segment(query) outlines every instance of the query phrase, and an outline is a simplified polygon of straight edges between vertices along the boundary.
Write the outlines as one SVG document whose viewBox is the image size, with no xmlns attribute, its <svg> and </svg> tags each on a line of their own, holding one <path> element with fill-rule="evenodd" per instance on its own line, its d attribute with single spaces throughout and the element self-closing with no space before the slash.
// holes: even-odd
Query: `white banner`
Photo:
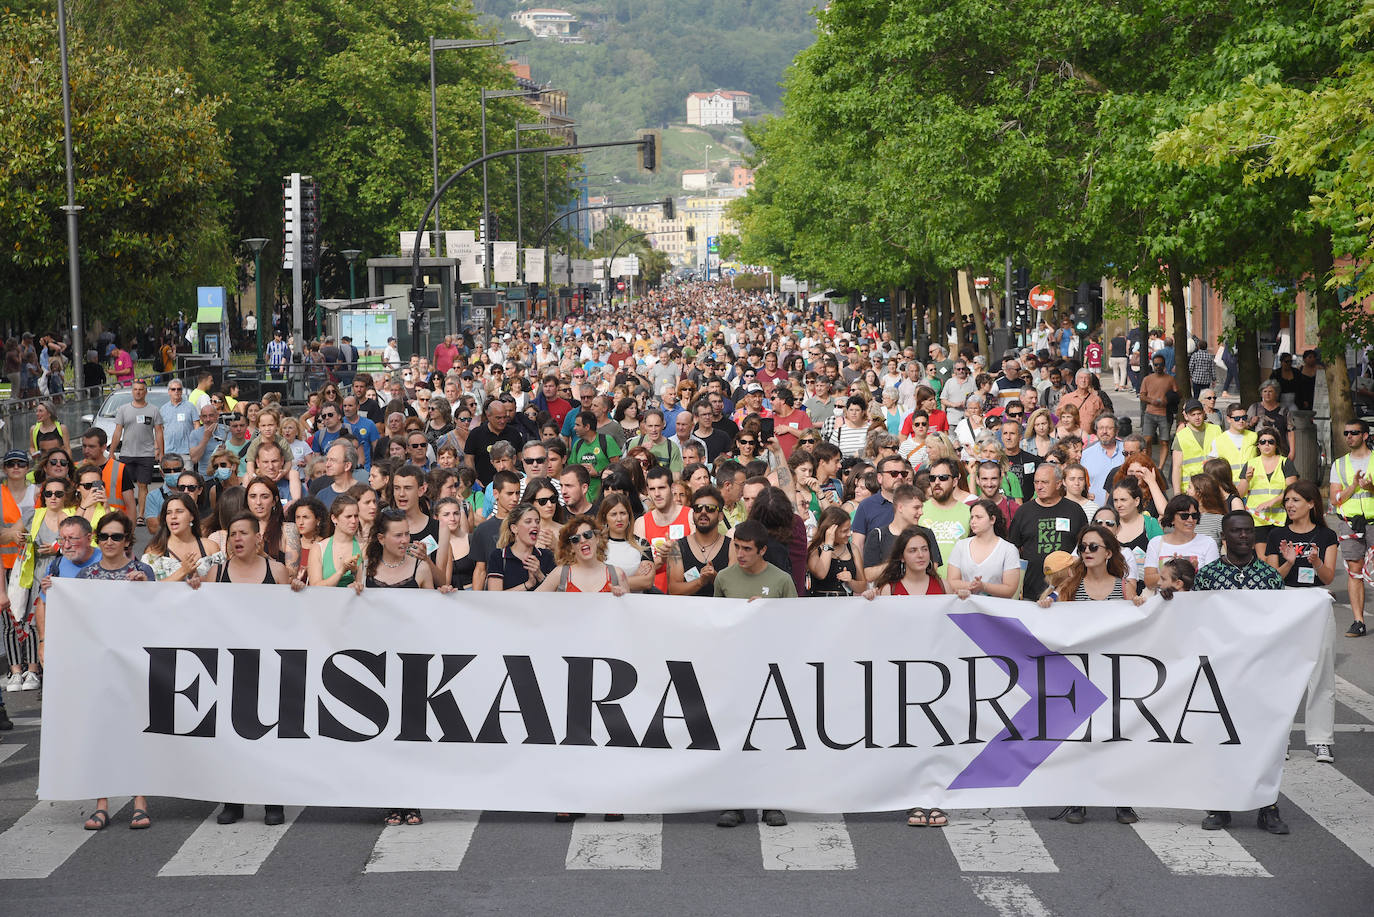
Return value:
<svg viewBox="0 0 1374 917">
<path fill-rule="evenodd" d="M 572 276 L 574 284 L 591 284 L 594 280 L 591 261 L 586 259 L 574 259 L 572 263 Z"/>
<path fill-rule="evenodd" d="M 519 279 L 517 246 L 516 242 L 493 241 L 492 246 L 492 258 L 493 282 L 514 283 Z"/>
<path fill-rule="evenodd" d="M 461 259 L 467 256 L 469 252 L 476 245 L 475 232 L 464 230 L 456 230 L 454 231 L 444 231 L 445 243 L 445 249 L 447 257 Z"/>
<path fill-rule="evenodd" d="M 524 250 L 524 282 L 529 283 L 545 283 L 545 249 L 528 248 Z"/>
<path fill-rule="evenodd" d="M 567 274 L 569 266 L 568 258 L 567 254 L 554 252 L 551 256 L 551 282 L 555 284 L 563 284 L 567 282 Z"/>
<path fill-rule="evenodd" d="M 279 586 L 207 584 L 193 595 L 186 586 L 55 580 L 49 608 L 39 798 L 68 799 L 137 794 L 314 805 L 556 811 L 666 812 L 761 807 L 817 812 L 892 811 L 915 805 L 967 808 L 1064 805 L 1253 809 L 1276 800 L 1291 723 L 1325 631 L 1331 603 L 1325 591 L 1201 593 L 1145 603 L 1085 603 L 1042 610 L 1027 602 L 941 598 L 737 600 L 643 596 L 487 594 L 311 588 L 297 595 Z"/>
<path fill-rule="evenodd" d="M 459 279 L 461 284 L 484 284 L 484 271 L 485 251 L 483 246 L 479 243 L 474 242 L 467 249 L 460 262 Z"/>
</svg>

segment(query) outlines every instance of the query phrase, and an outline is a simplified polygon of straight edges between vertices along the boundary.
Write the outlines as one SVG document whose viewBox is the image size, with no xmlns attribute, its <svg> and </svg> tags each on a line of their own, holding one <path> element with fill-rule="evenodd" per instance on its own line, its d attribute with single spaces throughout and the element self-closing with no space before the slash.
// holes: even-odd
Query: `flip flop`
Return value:
<svg viewBox="0 0 1374 917">
<path fill-rule="evenodd" d="M 948 818 L 947 813 L 938 808 L 932 808 L 929 812 L 928 825 L 934 827 L 945 827 L 948 823 Z"/>
<path fill-rule="evenodd" d="M 907 825 L 910 827 L 925 827 L 929 825 L 929 818 L 925 809 L 917 807 L 908 810 L 907 815 Z"/>
<path fill-rule="evenodd" d="M 84 826 L 85 830 L 92 831 L 99 831 L 108 826 L 109 820 L 109 812 L 105 809 L 97 809 L 91 815 Z M 93 826 L 91 822 L 97 822 Z"/>
<path fill-rule="evenodd" d="M 139 830 L 151 827 L 151 821 L 147 811 L 140 808 L 135 808 L 132 813 L 129 827 L 132 830 Z"/>
</svg>

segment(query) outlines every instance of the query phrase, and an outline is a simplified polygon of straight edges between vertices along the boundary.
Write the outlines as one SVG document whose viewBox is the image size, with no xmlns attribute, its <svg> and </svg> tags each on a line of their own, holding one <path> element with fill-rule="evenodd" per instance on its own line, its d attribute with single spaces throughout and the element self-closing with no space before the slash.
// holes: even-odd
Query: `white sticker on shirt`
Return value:
<svg viewBox="0 0 1374 917">
<path fill-rule="evenodd" d="M 682 524 L 670 524 L 668 527 L 668 536 L 676 541 L 686 537 L 686 526 Z"/>
<path fill-rule="evenodd" d="M 186 421 L 186 413 L 179 413 L 175 415 L 176 422 L 181 423 Z"/>
<path fill-rule="evenodd" d="M 770 587 L 766 586 L 762 586 L 759 593 L 763 596 L 766 596 L 770 594 Z"/>
<path fill-rule="evenodd" d="M 1315 569 L 1311 567 L 1302 567 L 1297 570 L 1297 583 L 1304 585 L 1312 585 L 1316 583 Z"/>
<path fill-rule="evenodd" d="M 1057 517 L 1055 520 L 1055 530 L 1059 532 L 1070 532 L 1070 522 L 1067 518 Z"/>
<path fill-rule="evenodd" d="M 683 577 L 685 582 L 693 582 L 700 578 L 701 573 L 698 569 L 694 568 L 684 571 L 684 575 Z"/>
<path fill-rule="evenodd" d="M 1023 465 L 1023 472 L 1027 474 L 1034 474 L 1036 467 L 1033 462 L 1028 462 Z"/>
</svg>

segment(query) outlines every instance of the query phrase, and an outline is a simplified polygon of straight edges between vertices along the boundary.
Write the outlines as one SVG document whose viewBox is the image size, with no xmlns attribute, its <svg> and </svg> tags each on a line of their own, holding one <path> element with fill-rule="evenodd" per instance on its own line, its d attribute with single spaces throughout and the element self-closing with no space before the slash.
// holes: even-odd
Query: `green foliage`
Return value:
<svg viewBox="0 0 1374 917">
<path fill-rule="evenodd" d="M 229 177 L 225 136 L 217 123 L 223 100 L 197 93 L 185 73 L 146 66 L 124 51 L 73 39 L 69 45 L 77 203 L 84 208 L 79 217 L 82 294 L 88 316 L 139 323 L 194 303 L 194 285 L 230 280 L 224 203 L 220 194 Z M 0 18 L 0 84 L 7 93 L 0 112 L 0 274 L 0 313 L 20 327 L 36 330 L 61 328 L 68 294 L 66 218 L 59 208 L 66 204 L 61 85 L 56 23 L 52 17 L 8 14 Z"/>
</svg>

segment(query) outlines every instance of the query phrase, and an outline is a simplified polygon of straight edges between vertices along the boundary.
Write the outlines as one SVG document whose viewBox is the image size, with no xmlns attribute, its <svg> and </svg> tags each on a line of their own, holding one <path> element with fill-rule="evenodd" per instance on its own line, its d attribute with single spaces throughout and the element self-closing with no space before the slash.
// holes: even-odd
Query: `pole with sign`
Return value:
<svg viewBox="0 0 1374 917">
<path fill-rule="evenodd" d="M 1038 284 L 1029 290 L 1029 300 L 1033 309 L 1039 312 L 1047 312 L 1055 306 L 1055 293 L 1053 287 L 1042 289 Z"/>
</svg>

